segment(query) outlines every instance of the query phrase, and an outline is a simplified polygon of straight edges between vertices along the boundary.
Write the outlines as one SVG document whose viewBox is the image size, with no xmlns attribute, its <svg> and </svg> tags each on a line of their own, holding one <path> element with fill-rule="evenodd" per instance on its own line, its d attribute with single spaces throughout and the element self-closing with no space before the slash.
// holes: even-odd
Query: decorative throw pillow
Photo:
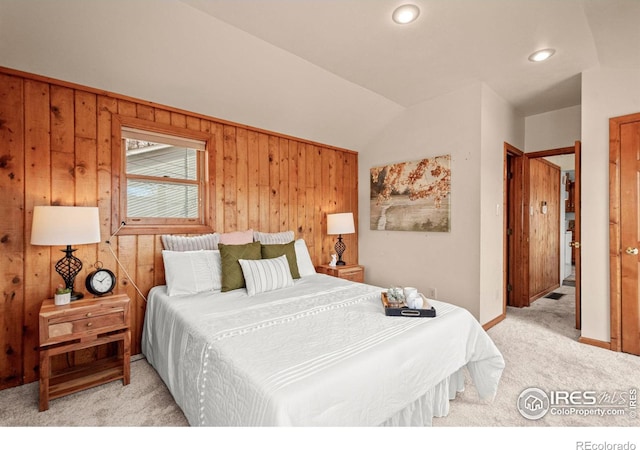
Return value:
<svg viewBox="0 0 640 450">
<path fill-rule="evenodd" d="M 212 233 L 203 235 L 195 236 L 162 235 L 161 239 L 165 250 L 174 251 L 186 251 L 209 250 L 217 250 L 219 239 L 219 233 Z"/>
<path fill-rule="evenodd" d="M 250 229 L 246 231 L 240 231 L 225 233 L 220 234 L 219 243 L 223 244 L 232 245 L 240 245 L 254 242 L 253 235 L 253 231 L 254 230 Z"/>
<path fill-rule="evenodd" d="M 273 233 L 264 233 L 256 231 L 254 233 L 254 241 L 258 241 L 264 244 L 283 244 L 293 242 L 295 238 L 294 231 L 289 231 Z"/>
<path fill-rule="evenodd" d="M 248 260 L 240 259 L 239 262 L 246 282 L 247 292 L 249 296 L 282 288 L 294 285 L 286 255 L 275 258 L 258 260 Z"/>
<path fill-rule="evenodd" d="M 241 245 L 227 245 L 220 243 L 219 246 L 221 258 L 222 272 L 222 284 L 221 291 L 225 292 L 245 287 L 245 282 L 241 267 L 238 261 L 239 259 L 252 260 L 257 260 L 261 259 L 261 244 L 258 242 Z"/>
<path fill-rule="evenodd" d="M 261 254 L 263 259 L 275 258 L 284 255 L 286 256 L 289 265 L 292 278 L 296 279 L 300 278 L 297 259 L 295 249 L 295 243 L 292 241 L 285 244 L 261 244 Z"/>
<path fill-rule="evenodd" d="M 310 256 L 307 248 L 306 243 L 303 239 L 299 239 L 295 241 L 295 249 L 299 273 L 300 277 L 303 277 L 317 273 Z"/>
<path fill-rule="evenodd" d="M 221 291 L 221 260 L 219 251 L 204 250 L 194 251 L 175 251 L 163 250 L 162 253 L 165 271 L 165 276 L 167 287 L 167 292 L 169 296 L 188 294 L 192 294 L 209 291 Z"/>
</svg>

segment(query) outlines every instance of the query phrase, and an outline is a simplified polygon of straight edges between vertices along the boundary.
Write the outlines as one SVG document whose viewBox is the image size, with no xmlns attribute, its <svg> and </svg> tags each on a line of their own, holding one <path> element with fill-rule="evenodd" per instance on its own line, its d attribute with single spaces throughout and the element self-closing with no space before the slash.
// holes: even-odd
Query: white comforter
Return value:
<svg viewBox="0 0 640 450">
<path fill-rule="evenodd" d="M 192 425 L 243 426 L 370 426 L 384 423 L 466 366 L 481 398 L 493 398 L 505 363 L 502 356 L 478 322 L 465 310 L 446 303 L 432 301 L 438 313 L 436 318 L 386 317 L 380 301 L 381 288 L 316 274 L 296 280 L 294 287 L 249 297 L 244 289 L 223 293 L 167 297 L 165 285 L 154 287 L 149 295 L 143 333 L 142 350 L 147 359 L 156 369 Z"/>
</svg>

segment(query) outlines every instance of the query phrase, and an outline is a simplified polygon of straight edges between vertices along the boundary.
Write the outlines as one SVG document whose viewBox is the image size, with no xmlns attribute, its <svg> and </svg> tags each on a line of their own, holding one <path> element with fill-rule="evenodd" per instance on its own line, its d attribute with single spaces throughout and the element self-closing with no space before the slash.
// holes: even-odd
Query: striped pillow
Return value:
<svg viewBox="0 0 640 450">
<path fill-rule="evenodd" d="M 286 255 L 275 258 L 255 260 L 249 260 L 239 259 L 248 293 L 249 296 L 282 288 L 293 286 L 293 280 Z"/>
<path fill-rule="evenodd" d="M 261 242 L 261 244 L 285 244 L 294 241 L 295 236 L 293 231 L 288 231 L 273 233 L 266 233 L 254 231 L 253 236 L 253 240 L 256 242 Z"/>
<path fill-rule="evenodd" d="M 219 241 L 219 233 L 212 233 L 203 235 L 195 236 L 162 235 L 161 237 L 164 249 L 171 251 L 187 251 L 210 250 L 217 250 Z"/>
</svg>

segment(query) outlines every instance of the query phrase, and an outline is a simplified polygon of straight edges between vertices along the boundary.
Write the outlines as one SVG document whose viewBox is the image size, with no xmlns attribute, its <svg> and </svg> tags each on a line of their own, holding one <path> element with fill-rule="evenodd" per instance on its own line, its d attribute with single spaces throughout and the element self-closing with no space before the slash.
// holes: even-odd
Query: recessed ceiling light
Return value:
<svg viewBox="0 0 640 450">
<path fill-rule="evenodd" d="M 555 49 L 547 48 L 548 49 L 543 49 L 535 52 L 531 54 L 528 58 L 530 61 L 535 62 L 540 62 L 545 60 L 549 58 L 555 53 Z"/>
<path fill-rule="evenodd" d="M 405 4 L 395 9 L 392 15 L 393 21 L 399 24 L 407 24 L 412 22 L 416 20 L 420 13 L 419 9 L 416 5 L 410 4 Z"/>
</svg>

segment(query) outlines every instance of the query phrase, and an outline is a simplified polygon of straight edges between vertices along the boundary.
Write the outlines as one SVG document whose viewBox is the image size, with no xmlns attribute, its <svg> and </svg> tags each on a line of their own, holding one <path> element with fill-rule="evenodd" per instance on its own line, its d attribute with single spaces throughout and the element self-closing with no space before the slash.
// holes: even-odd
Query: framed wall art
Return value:
<svg viewBox="0 0 640 450">
<path fill-rule="evenodd" d="M 413 231 L 428 232 L 450 232 L 450 225 L 451 155 L 444 155 L 419 160 L 392 164 L 372 168 L 370 182 L 370 229 L 375 230 Z"/>
</svg>

